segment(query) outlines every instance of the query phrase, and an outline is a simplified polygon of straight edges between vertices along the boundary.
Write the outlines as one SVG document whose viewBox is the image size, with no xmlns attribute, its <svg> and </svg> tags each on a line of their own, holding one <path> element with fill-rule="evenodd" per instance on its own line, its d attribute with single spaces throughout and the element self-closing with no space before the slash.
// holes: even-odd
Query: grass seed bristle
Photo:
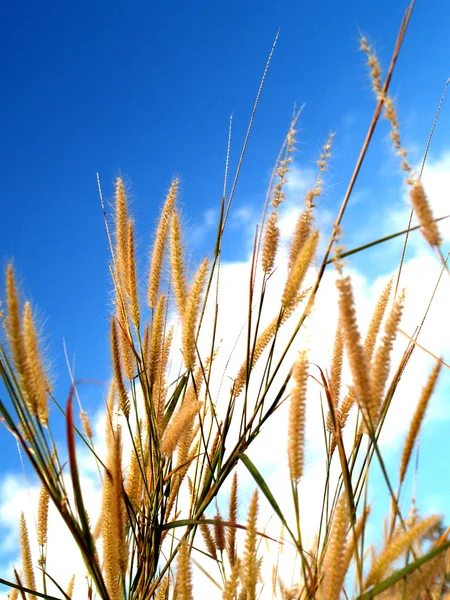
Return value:
<svg viewBox="0 0 450 600">
<path fill-rule="evenodd" d="M 426 384 L 423 389 L 416 409 L 414 413 L 408 433 L 405 442 L 402 455 L 399 473 L 399 480 L 400 484 L 403 482 L 414 446 L 418 434 L 425 415 L 428 404 L 437 382 L 438 377 L 442 366 L 442 362 L 438 361 L 430 375 Z"/>
<path fill-rule="evenodd" d="M 157 229 L 150 267 L 147 301 L 150 308 L 154 308 L 157 302 L 164 256 L 172 214 L 176 202 L 179 182 L 176 178 L 172 183 L 163 208 Z"/>
<path fill-rule="evenodd" d="M 26 520 L 23 512 L 22 511 L 20 521 L 20 539 L 22 562 L 26 586 L 32 590 L 36 590 L 36 585 L 34 573 L 32 557 Z M 30 595 L 27 597 L 31 600 L 36 600 L 36 596 Z"/>
</svg>

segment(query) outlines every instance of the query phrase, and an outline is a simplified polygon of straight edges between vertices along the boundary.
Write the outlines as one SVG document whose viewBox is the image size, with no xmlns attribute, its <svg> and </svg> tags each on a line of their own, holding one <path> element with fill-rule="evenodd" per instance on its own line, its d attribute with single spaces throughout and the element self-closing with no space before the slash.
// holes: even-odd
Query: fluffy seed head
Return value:
<svg viewBox="0 0 450 600">
<path fill-rule="evenodd" d="M 423 236 L 430 245 L 439 247 L 442 243 L 442 239 L 435 221 L 422 183 L 420 180 L 416 179 L 411 185 L 410 192 L 410 196 L 411 202 L 420 224 Z"/>
<path fill-rule="evenodd" d="M 308 373 L 308 365 L 306 352 L 301 352 L 293 368 L 293 376 L 294 384 L 291 392 L 289 416 L 288 441 L 288 453 L 290 476 L 290 480 L 297 483 L 303 474 L 304 460 L 304 445 L 305 423 L 306 397 Z"/>
<path fill-rule="evenodd" d="M 290 308 L 295 301 L 299 291 L 300 287 L 308 269 L 314 257 L 317 247 L 319 239 L 319 231 L 314 231 L 310 236 L 298 255 L 288 275 L 281 302 L 283 307 Z"/>
<path fill-rule="evenodd" d="M 152 255 L 149 277 L 148 296 L 147 300 L 150 308 L 154 308 L 157 301 L 160 283 L 162 268 L 170 223 L 172 214 L 176 201 L 179 182 L 176 178 L 172 183 L 163 208 L 157 230 L 155 242 Z"/>
<path fill-rule="evenodd" d="M 265 232 L 262 253 L 262 267 L 265 274 L 269 274 L 273 268 L 278 247 L 279 236 L 280 232 L 277 224 L 278 216 L 277 211 L 273 210 L 270 214 L 265 227 Z"/>
<path fill-rule="evenodd" d="M 437 382 L 438 377 L 442 366 L 442 362 L 438 361 L 432 371 L 425 386 L 422 391 L 420 399 L 412 419 L 409 431 L 407 435 L 402 455 L 399 478 L 400 484 L 403 482 L 407 469 L 414 446 L 416 439 L 423 421 L 428 404 Z"/>
<path fill-rule="evenodd" d="M 349 277 L 337 279 L 336 283 L 339 293 L 339 311 L 343 330 L 345 345 L 348 356 L 353 379 L 354 389 L 358 403 L 365 416 L 366 419 L 372 419 L 372 397 L 370 385 L 369 366 L 357 324 L 355 307 L 351 282 Z"/>
</svg>

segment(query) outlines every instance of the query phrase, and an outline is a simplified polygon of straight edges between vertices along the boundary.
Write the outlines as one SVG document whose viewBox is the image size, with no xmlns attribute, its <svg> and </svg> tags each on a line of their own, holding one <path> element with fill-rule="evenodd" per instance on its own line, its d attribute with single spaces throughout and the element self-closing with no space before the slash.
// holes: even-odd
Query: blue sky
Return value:
<svg viewBox="0 0 450 600">
<path fill-rule="evenodd" d="M 23 291 L 37 306 L 57 382 L 56 392 L 63 401 L 69 385 L 61 341 L 65 338 L 70 357 L 76 356 L 76 377 L 106 381 L 110 374 L 108 335 L 109 295 L 108 248 L 97 191 L 96 172 L 100 174 L 105 198 L 111 200 L 115 176 L 122 173 L 129 185 L 141 259 L 141 276 L 145 276 L 153 231 L 161 204 L 173 176 L 181 176 L 184 223 L 193 261 L 211 250 L 220 203 L 229 118 L 233 114 L 231 172 L 235 167 L 262 72 L 278 27 L 280 36 L 261 99 L 235 199 L 237 212 L 224 247 L 227 261 L 246 261 L 251 231 L 248 220 L 257 221 L 272 167 L 295 106 L 306 105 L 299 122 L 297 168 L 308 177 L 330 130 L 337 133 L 321 206 L 333 216 L 339 205 L 373 111 L 374 101 L 363 56 L 357 49 L 360 30 L 373 43 L 386 70 L 407 2 L 324 1 L 320 3 L 279 0 L 254 2 L 145 2 L 9 3 L 3 9 L 0 38 L 3 91 L 0 101 L 2 120 L 0 158 L 3 168 L 0 231 L 0 259 L 3 268 L 12 259 Z M 413 163 L 421 158 L 444 84 L 450 73 L 450 47 L 448 40 L 450 5 L 446 0 L 418 1 L 391 86 L 399 111 L 403 138 Z M 344 222 L 347 246 L 399 229 L 396 219 L 402 205 L 400 168 L 389 147 L 387 123 L 380 124 L 355 192 L 355 203 Z M 351 263 L 373 278 L 388 273 L 398 256 L 399 244 L 392 244 L 385 265 L 376 250 Z M 450 109 L 444 104 L 429 158 L 436 163 L 449 151 Z M 1 451 L 0 473 L 19 467 L 12 441 L 4 431 L 0 436 Z M 82 395 L 87 408 L 94 410 L 101 388 L 86 385 Z"/>
</svg>

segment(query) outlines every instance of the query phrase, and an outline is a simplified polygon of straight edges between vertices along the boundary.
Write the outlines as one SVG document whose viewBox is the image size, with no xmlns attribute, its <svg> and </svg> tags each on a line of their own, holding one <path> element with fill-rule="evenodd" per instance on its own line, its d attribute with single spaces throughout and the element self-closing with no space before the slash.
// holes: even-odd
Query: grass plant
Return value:
<svg viewBox="0 0 450 600">
<path fill-rule="evenodd" d="M 445 363 L 438 359 L 424 386 L 406 438 L 397 479 L 388 474 L 379 441 L 400 381 L 414 352 L 424 351 L 416 342 L 418 331 L 409 339 L 399 363 L 394 362 L 392 350 L 400 328 L 402 311 L 409 300 L 398 287 L 400 275 L 382 291 L 366 335 L 361 334 L 352 281 L 346 270 L 345 257 L 404 234 L 405 230 L 350 250 L 341 245 L 343 213 L 351 207 L 351 195 L 374 130 L 382 113 L 390 124 L 392 141 L 409 187 L 412 208 L 417 215 L 420 231 L 449 276 L 442 252 L 443 241 L 420 178 L 409 165 L 389 84 L 413 6 L 405 15 L 385 81 L 374 51 L 364 37 L 360 44 L 367 57 L 377 107 L 331 234 L 323 249 L 314 215 L 331 155 L 333 136 L 329 137 L 319 158 L 316 185 L 308 192 L 293 229 L 277 311 L 265 322 L 264 311 L 280 256 L 279 212 L 295 148 L 296 125 L 300 113 L 295 113 L 275 166 L 260 226 L 256 233 L 248 283 L 248 315 L 244 329 L 245 349 L 230 385 L 216 366 L 220 349 L 217 330 L 221 312 L 220 283 L 222 248 L 226 225 L 256 105 L 230 194 L 227 190 L 228 165 L 214 251 L 191 271 L 187 266 L 179 203 L 179 180 L 171 182 L 158 224 L 145 286 L 138 285 L 133 223 L 122 178 L 116 178 L 114 218 L 104 215 L 111 252 L 110 268 L 114 294 L 114 311 L 110 318 L 110 339 L 113 375 L 107 398 L 105 440 L 108 456 L 100 458 L 87 414 L 74 415 L 75 381 L 64 408 L 56 399 L 41 354 L 32 307 L 20 299 L 12 266 L 8 266 L 6 282 L 5 343 L 0 346 L 0 372 L 9 400 L 0 399 L 0 411 L 5 425 L 16 439 L 41 482 L 36 535 L 40 553 L 38 562 L 32 555 L 29 537 L 34 534 L 23 513 L 20 522 L 21 567 L 0 581 L 11 586 L 10 598 L 75 598 L 84 573 L 64 582 L 46 566 L 47 547 L 53 543 L 47 534 L 48 510 L 57 510 L 83 556 L 87 579 L 86 596 L 103 600 L 188 599 L 204 597 L 199 577 L 213 584 L 218 596 L 228 600 L 276 597 L 286 600 L 393 599 L 427 600 L 450 597 L 448 559 L 450 541 L 438 514 L 421 518 L 414 510 L 406 515 L 400 497 L 429 400 Z M 311 387 L 322 410 L 325 473 L 320 522 L 313 541 L 304 533 L 302 480 L 305 466 L 305 443 Z M 315 365 L 309 359 L 305 333 L 326 270 L 336 270 L 339 314 L 331 363 Z M 288 407 L 285 428 L 278 436 L 286 448 L 288 504 L 268 483 L 262 467 L 252 458 L 251 447 L 285 403 Z M 391 501 L 381 549 L 371 544 L 368 487 L 373 467 L 380 469 Z M 93 523 L 87 509 L 79 472 L 79 443 L 85 443 L 97 465 L 102 492 L 100 519 Z M 55 402 L 64 411 L 68 449 L 60 450 L 52 437 L 51 408 Z M 258 517 L 262 501 L 269 505 L 283 532 L 274 540 Z M 249 471 L 255 488 L 247 507 L 242 504 L 237 465 Z M 294 555 L 290 583 L 281 575 L 284 546 Z M 265 565 L 264 544 L 275 546 L 278 556 L 270 571 Z M 351 373 L 351 385 L 344 383 L 343 369 L 348 363 Z M 289 357 L 293 348 L 300 348 L 293 364 Z"/>
</svg>

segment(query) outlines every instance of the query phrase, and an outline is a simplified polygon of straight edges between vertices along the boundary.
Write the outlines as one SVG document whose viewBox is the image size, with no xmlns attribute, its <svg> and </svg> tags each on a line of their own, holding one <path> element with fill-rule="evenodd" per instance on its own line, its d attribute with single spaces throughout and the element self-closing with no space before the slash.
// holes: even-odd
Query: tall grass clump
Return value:
<svg viewBox="0 0 450 600">
<path fill-rule="evenodd" d="M 4 582 L 11 587 L 10 598 L 100 598 L 104 600 L 184 599 L 218 597 L 231 600 L 265 598 L 335 600 L 346 598 L 427 599 L 447 597 L 449 539 L 438 514 L 422 517 L 401 495 L 426 410 L 444 364 L 439 358 L 414 400 L 418 408 L 406 418 L 410 423 L 396 477 L 388 472 L 379 439 L 412 353 L 424 351 L 414 336 L 408 340 L 399 359 L 394 350 L 405 306 L 412 300 L 390 279 L 376 304 L 366 335 L 360 330 L 358 303 L 344 257 L 364 249 L 344 250 L 341 221 L 351 204 L 352 191 L 377 122 L 383 113 L 390 124 L 392 143 L 398 154 L 422 235 L 446 270 L 442 252 L 443 241 L 419 176 L 410 165 L 388 86 L 412 9 L 405 14 L 387 77 L 384 82 L 374 49 L 362 38 L 377 103 L 368 133 L 328 241 L 319 230 L 315 214 L 332 152 L 333 134 L 326 142 L 318 161 L 318 178 L 299 209 L 288 248 L 281 247 L 279 217 L 295 149 L 298 112 L 294 116 L 273 171 L 248 274 L 247 318 L 232 356 L 237 365 L 232 380 L 224 377 L 219 331 L 223 309 L 220 284 L 222 244 L 238 174 L 229 195 L 225 188 L 213 252 L 194 268 L 187 261 L 180 211 L 178 178 L 171 182 L 161 212 L 144 286 L 139 284 L 133 219 L 129 208 L 126 188 L 120 176 L 115 181 L 113 218 L 104 220 L 110 245 L 113 309 L 110 316 L 111 380 L 106 400 L 104 439 L 96 440 L 86 413 L 75 414 L 76 382 L 72 386 L 65 406 L 54 397 L 30 302 L 21 302 L 12 265 L 7 268 L 0 371 L 10 401 L 0 400 L 1 417 L 39 478 L 41 486 L 35 531 L 22 513 L 19 526 L 22 562 Z M 314 317 L 315 305 L 327 273 L 336 280 L 336 298 L 329 296 L 338 315 L 331 360 L 318 364 L 312 360 L 306 330 Z M 47 563 L 47 549 L 56 542 L 48 534 L 49 511 L 57 511 L 83 557 L 85 571 L 63 582 Z M 323 472 L 314 491 L 303 486 L 307 464 L 308 413 L 312 404 L 319 406 L 323 424 L 313 432 L 316 439 L 323 438 Z M 272 487 L 254 449 L 266 430 L 271 432 L 270 443 L 284 446 L 286 458 L 279 471 L 286 476 L 285 487 Z M 80 443 L 87 448 L 98 470 L 101 500 L 98 520 L 90 514 L 80 471 Z M 389 498 L 384 527 L 373 535 L 369 488 L 375 467 Z M 63 450 L 53 439 L 51 408 L 56 404 L 64 412 L 67 445 Z M 320 517 L 313 535 L 308 520 L 308 494 L 321 498 Z M 274 313 L 267 316 L 268 294 L 278 294 Z M 269 429 L 280 414 L 286 417 L 284 425 Z M 33 555 L 32 536 L 36 536 L 40 559 Z M 267 509 L 274 519 L 267 529 Z"/>
</svg>

